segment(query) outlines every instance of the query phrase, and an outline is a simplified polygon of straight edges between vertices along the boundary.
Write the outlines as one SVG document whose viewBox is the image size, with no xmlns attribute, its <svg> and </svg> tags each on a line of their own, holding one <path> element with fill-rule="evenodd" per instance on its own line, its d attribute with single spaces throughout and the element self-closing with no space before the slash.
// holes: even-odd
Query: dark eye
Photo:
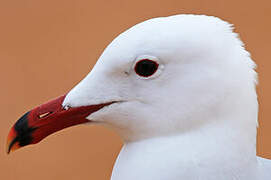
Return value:
<svg viewBox="0 0 271 180">
<path fill-rule="evenodd" d="M 139 61 L 136 64 L 134 69 L 135 71 L 139 76 L 148 77 L 152 75 L 157 71 L 159 64 L 154 61 L 147 59 L 143 59 Z"/>
</svg>

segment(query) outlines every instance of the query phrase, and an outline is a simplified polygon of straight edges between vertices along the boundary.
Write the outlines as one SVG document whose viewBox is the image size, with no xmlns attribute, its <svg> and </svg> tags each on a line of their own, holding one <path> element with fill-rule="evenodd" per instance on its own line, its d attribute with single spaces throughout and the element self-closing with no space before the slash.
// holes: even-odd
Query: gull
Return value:
<svg viewBox="0 0 271 180">
<path fill-rule="evenodd" d="M 256 136 L 257 130 L 258 108 L 256 89 L 257 79 L 256 66 L 231 24 L 213 16 L 184 14 L 167 17 L 154 18 L 138 24 L 122 33 L 108 45 L 89 74 L 76 86 L 68 93 L 35 108 L 23 115 L 12 127 L 8 136 L 7 152 L 13 151 L 24 146 L 37 143 L 49 135 L 64 128 L 79 124 L 101 124 L 115 131 L 123 140 L 124 144 L 113 169 L 111 180 L 271 180 L 271 161 L 256 155 Z"/>
</svg>

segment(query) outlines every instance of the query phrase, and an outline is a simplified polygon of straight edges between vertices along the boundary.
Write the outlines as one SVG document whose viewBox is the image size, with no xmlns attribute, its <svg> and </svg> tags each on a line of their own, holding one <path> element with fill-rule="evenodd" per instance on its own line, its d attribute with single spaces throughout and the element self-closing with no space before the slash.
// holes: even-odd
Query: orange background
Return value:
<svg viewBox="0 0 271 180">
<path fill-rule="evenodd" d="M 271 113 L 270 109 L 271 101 L 271 54 L 271 35 L 271 4 L 269 0 L 261 1 L 213 0 L 166 0 L 162 1 L 156 0 L 138 0 L 134 1 L 116 0 L 12 0 L 0 0 L 0 60 L 1 64 L 0 79 L 0 107 L 1 111 L 0 134 L 0 180 L 7 180 L 57 180 L 61 179 L 70 180 L 85 180 L 89 179 L 102 180 L 109 180 L 114 161 L 121 147 L 121 140 L 115 133 L 101 127 L 80 126 L 67 129 L 53 135 L 36 145 L 23 148 L 8 156 L 5 152 L 6 136 L 11 126 L 24 112 L 45 101 L 69 91 L 74 86 L 90 71 L 101 53 L 108 43 L 121 32 L 137 23 L 150 18 L 160 16 L 165 16 L 182 13 L 190 13 L 215 15 L 234 23 L 236 27 L 252 56 L 258 65 L 258 70 L 260 77 L 260 84 L 258 88 L 260 107 L 259 119 L 260 123 L 258 138 L 258 154 L 271 159 Z"/>
</svg>

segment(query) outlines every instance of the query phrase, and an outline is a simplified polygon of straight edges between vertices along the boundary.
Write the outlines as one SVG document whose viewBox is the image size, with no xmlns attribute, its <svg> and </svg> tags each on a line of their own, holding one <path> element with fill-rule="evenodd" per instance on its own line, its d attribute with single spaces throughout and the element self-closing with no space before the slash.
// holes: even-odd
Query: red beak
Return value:
<svg viewBox="0 0 271 180">
<path fill-rule="evenodd" d="M 59 131 L 65 128 L 79 124 L 85 123 L 90 121 L 85 118 L 90 115 L 90 114 L 99 110 L 105 106 L 112 104 L 113 102 L 102 104 L 70 108 L 66 110 L 61 106 L 64 100 L 66 95 L 64 95 L 57 98 L 37 107 L 23 115 L 15 124 L 11 129 L 8 136 L 7 143 L 7 153 L 15 150 L 21 147 L 31 144 L 36 144 L 49 135 L 57 131 Z"/>
</svg>

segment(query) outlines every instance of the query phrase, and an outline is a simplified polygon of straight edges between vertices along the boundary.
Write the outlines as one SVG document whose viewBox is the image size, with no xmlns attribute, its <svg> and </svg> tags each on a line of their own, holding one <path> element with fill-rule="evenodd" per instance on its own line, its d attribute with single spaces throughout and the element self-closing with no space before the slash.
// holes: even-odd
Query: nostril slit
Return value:
<svg viewBox="0 0 271 180">
<path fill-rule="evenodd" d="M 44 113 L 37 116 L 41 119 L 42 118 L 44 118 L 51 114 L 53 112 L 48 112 Z"/>
</svg>

